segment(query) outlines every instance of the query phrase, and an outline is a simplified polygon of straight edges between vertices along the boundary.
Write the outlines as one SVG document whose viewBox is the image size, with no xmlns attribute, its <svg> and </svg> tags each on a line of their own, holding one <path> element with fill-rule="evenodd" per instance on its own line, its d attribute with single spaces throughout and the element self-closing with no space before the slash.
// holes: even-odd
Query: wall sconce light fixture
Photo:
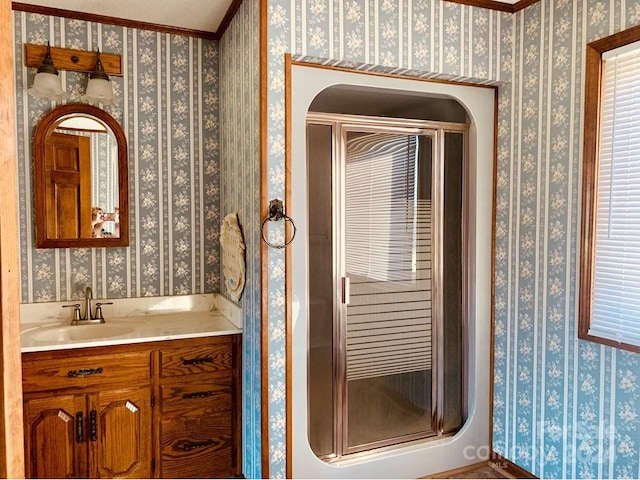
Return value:
<svg viewBox="0 0 640 480">
<path fill-rule="evenodd" d="M 122 76 L 121 55 L 105 53 L 59 48 L 41 45 L 25 44 L 25 64 L 29 67 L 37 67 L 38 71 L 32 87 L 28 89 L 28 93 L 39 98 L 45 98 L 51 100 L 64 100 L 68 95 L 62 90 L 58 70 L 74 71 L 89 74 L 86 92 L 81 98 L 82 101 L 93 104 L 100 102 L 104 105 L 111 105 L 116 101 L 109 75 Z M 57 83 L 59 91 L 53 88 L 53 79 Z"/>
<path fill-rule="evenodd" d="M 28 93 L 33 96 L 40 99 L 47 99 L 53 101 L 67 99 L 67 94 L 62 88 L 61 79 L 58 71 L 55 67 L 51 55 L 51 50 L 48 42 L 45 56 L 38 68 L 36 75 L 35 75 L 32 87 L 28 89 Z"/>
<path fill-rule="evenodd" d="M 104 105 L 112 105 L 116 100 L 109 77 L 105 71 L 100 58 L 100 51 L 97 49 L 97 60 L 93 72 L 90 73 L 85 95 L 81 96 L 81 100 L 92 105 L 96 103 L 100 102 Z"/>
</svg>

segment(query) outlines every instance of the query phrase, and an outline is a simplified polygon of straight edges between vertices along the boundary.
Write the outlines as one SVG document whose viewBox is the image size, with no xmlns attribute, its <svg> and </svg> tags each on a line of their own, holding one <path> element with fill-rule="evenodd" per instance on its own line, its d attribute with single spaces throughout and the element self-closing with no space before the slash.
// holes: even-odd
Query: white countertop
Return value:
<svg viewBox="0 0 640 480">
<path fill-rule="evenodd" d="M 21 330 L 22 352 L 30 352 L 102 346 L 234 334 L 242 333 L 242 313 L 240 308 L 220 295 L 214 294 L 198 295 L 120 299 L 108 300 L 93 300 L 93 306 L 97 302 L 114 301 L 113 305 L 102 306 L 106 323 L 70 326 L 73 308 L 62 308 L 63 304 L 83 303 L 80 301 L 42 303 L 38 304 L 25 304 L 21 306 Z"/>
</svg>

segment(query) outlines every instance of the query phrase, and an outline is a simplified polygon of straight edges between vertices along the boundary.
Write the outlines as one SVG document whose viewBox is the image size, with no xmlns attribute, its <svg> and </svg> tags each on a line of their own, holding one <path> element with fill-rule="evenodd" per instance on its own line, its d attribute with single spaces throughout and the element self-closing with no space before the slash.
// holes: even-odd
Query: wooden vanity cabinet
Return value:
<svg viewBox="0 0 640 480">
<path fill-rule="evenodd" d="M 240 469 L 235 446 L 239 433 L 239 423 L 236 414 L 239 399 L 237 395 L 238 373 L 238 346 L 233 337 L 216 337 L 217 341 L 202 345 L 186 346 L 175 348 L 162 348 L 159 352 L 159 394 L 160 420 L 159 424 L 160 476 L 164 478 L 195 478 L 230 477 L 238 475 Z"/>
<path fill-rule="evenodd" d="M 23 354 L 23 376 L 26 478 L 203 478 L 240 476 L 240 334 L 214 337 Z"/>
<path fill-rule="evenodd" d="M 68 358 L 47 358 L 46 354 L 23 354 L 23 370 L 26 476 L 32 478 L 98 478 L 109 477 L 132 478 L 147 478 L 151 476 L 152 442 L 140 440 L 151 438 L 152 415 L 151 402 L 150 351 L 124 353 L 122 358 L 105 355 L 81 355 Z M 124 366 L 131 362 L 131 370 Z"/>
<path fill-rule="evenodd" d="M 65 396 L 27 400 L 25 404 L 25 419 L 28 426 L 26 442 L 26 456 L 29 460 L 25 474 L 31 478 L 150 478 L 151 446 L 149 442 L 139 442 L 140 438 L 150 437 L 151 427 L 150 388 L 106 391 L 89 395 Z"/>
</svg>

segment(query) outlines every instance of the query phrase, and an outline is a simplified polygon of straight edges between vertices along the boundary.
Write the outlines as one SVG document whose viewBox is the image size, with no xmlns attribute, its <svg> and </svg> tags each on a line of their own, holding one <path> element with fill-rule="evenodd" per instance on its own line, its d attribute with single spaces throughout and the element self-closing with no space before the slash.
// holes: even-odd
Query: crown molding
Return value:
<svg viewBox="0 0 640 480">
<path fill-rule="evenodd" d="M 233 0 L 218 29 L 214 32 L 175 27 L 147 22 L 137 21 L 115 17 L 86 13 L 63 9 L 33 5 L 19 2 L 12 2 L 12 9 L 16 11 L 22 11 L 26 12 L 108 24 L 133 28 L 194 37 L 213 40 L 220 40 L 228 28 L 243 0 Z M 536 3 L 541 0 L 519 0 L 515 5 L 494 0 L 444 0 L 454 3 L 464 4 L 508 13 L 514 13 Z"/>
</svg>

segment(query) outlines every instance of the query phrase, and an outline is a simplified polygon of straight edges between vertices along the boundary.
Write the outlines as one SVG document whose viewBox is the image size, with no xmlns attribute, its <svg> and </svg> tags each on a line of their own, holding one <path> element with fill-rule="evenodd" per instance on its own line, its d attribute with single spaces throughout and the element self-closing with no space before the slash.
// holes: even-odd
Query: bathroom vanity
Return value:
<svg viewBox="0 0 640 480">
<path fill-rule="evenodd" d="M 26 477 L 84 478 L 113 477 L 136 478 L 191 478 L 232 477 L 241 475 L 241 394 L 241 330 L 218 311 L 183 311 L 170 309 L 120 317 L 107 322 L 107 330 L 95 325 L 71 326 L 58 322 L 23 326 L 23 376 Z M 98 338 L 90 338 L 93 327 Z"/>
</svg>

